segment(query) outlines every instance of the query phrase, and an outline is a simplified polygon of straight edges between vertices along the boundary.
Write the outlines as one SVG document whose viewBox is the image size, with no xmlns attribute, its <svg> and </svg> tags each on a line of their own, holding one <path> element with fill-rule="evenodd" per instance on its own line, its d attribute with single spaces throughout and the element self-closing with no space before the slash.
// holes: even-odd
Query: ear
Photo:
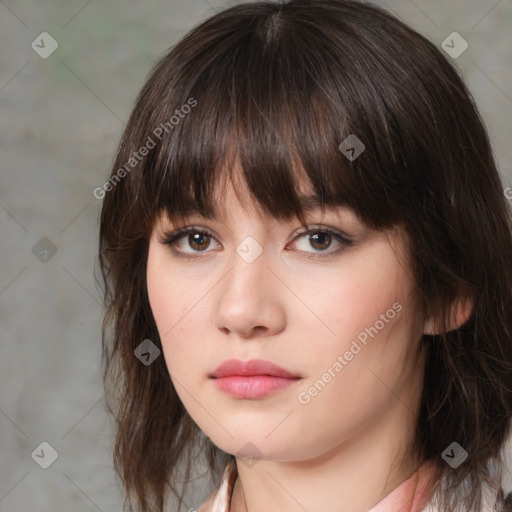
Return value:
<svg viewBox="0 0 512 512">
<path fill-rule="evenodd" d="M 446 328 L 446 332 L 458 329 L 460 327 L 468 320 L 473 310 L 474 302 L 472 299 L 466 298 L 459 298 L 452 305 L 450 313 L 450 319 Z M 441 334 L 441 329 L 434 318 L 429 317 L 425 319 L 424 328 L 424 334 L 433 335 Z"/>
</svg>

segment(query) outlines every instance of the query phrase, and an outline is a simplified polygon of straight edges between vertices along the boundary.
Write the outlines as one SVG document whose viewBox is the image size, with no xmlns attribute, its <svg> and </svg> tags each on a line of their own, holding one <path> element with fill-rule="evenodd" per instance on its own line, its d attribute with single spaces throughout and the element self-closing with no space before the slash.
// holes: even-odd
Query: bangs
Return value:
<svg viewBox="0 0 512 512">
<path fill-rule="evenodd" d="M 237 17 L 231 25 L 223 21 L 223 27 L 231 26 L 228 34 L 216 29 L 216 16 L 193 31 L 158 64 L 148 86 L 140 93 L 146 104 L 135 109 L 144 114 L 138 133 L 144 137 L 151 136 L 157 126 L 168 126 L 142 166 L 143 177 L 135 181 L 138 191 L 145 200 L 145 216 L 151 223 L 162 210 L 170 217 L 184 218 L 193 213 L 217 219 L 216 190 L 238 171 L 255 201 L 265 215 L 281 219 L 300 218 L 304 224 L 304 213 L 310 206 L 348 207 L 371 228 L 381 229 L 399 222 L 407 212 L 407 200 L 413 201 L 410 188 L 421 189 L 411 176 L 410 168 L 428 165 L 427 153 L 419 146 L 404 147 L 407 126 L 423 123 L 427 116 L 414 110 L 415 102 L 405 98 L 412 92 L 396 76 L 395 66 L 381 58 L 364 34 L 364 28 L 357 33 L 342 25 L 334 27 L 328 18 L 324 34 L 305 23 L 286 16 L 286 4 L 261 7 L 260 14 L 241 27 Z M 305 187 L 310 190 L 307 200 L 303 197 Z M 176 124 L 168 123 L 174 115 Z M 195 37 L 198 29 L 202 38 Z"/>
</svg>

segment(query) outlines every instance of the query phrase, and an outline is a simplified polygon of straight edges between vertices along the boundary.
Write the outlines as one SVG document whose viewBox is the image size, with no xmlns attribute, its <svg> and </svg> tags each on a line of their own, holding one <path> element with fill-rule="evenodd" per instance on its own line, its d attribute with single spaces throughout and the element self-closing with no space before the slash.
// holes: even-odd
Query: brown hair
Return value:
<svg viewBox="0 0 512 512">
<path fill-rule="evenodd" d="M 114 459 L 130 504 L 141 511 L 163 510 L 169 488 L 182 502 L 176 484 L 181 463 L 186 463 L 184 480 L 189 479 L 194 445 L 207 455 L 211 472 L 219 473 L 220 450 L 204 437 L 184 408 L 172 384 L 162 356 L 146 367 L 134 355 L 134 350 L 146 338 L 162 348 L 146 291 L 146 266 L 149 235 L 158 212 L 184 216 L 193 210 L 207 216 L 216 211 L 212 199 L 215 186 L 233 167 L 227 156 L 238 159 L 251 194 L 265 212 L 277 218 L 298 217 L 306 226 L 297 187 L 298 168 L 308 177 L 321 204 L 349 206 L 368 225 L 378 230 L 402 224 L 409 238 L 413 273 L 423 314 L 436 317 L 441 333 L 422 337 L 426 358 L 425 376 L 415 442 L 423 461 L 433 461 L 437 467 L 435 497 L 447 512 L 462 504 L 464 510 L 479 509 L 482 481 L 499 487 L 502 449 L 512 414 L 512 220 L 486 131 L 471 95 L 454 67 L 433 44 L 380 7 L 349 0 L 295 0 L 245 3 L 225 10 L 202 22 L 158 62 L 141 91 L 121 141 L 104 198 L 101 215 L 99 259 L 105 290 L 106 312 L 103 325 L 103 375 L 106 392 L 118 401 L 116 407 L 109 406 L 118 423 Z M 459 329 L 447 330 L 451 306 L 460 298 L 472 299 L 472 315 Z M 441 453 L 455 440 L 469 453 L 467 461 L 454 470 L 443 461 Z M 355 135 L 366 147 L 356 159 L 349 159 L 338 147 L 350 135 Z"/>
</svg>

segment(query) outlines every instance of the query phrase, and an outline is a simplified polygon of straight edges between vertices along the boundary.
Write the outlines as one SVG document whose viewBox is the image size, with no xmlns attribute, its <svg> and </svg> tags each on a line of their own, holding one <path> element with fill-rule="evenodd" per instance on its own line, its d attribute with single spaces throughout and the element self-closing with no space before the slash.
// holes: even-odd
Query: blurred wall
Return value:
<svg viewBox="0 0 512 512">
<path fill-rule="evenodd" d="M 93 196 L 93 190 L 105 182 L 129 111 L 154 61 L 202 19 L 225 7 L 239 3 L 210 0 L 150 0 L 144 1 L 54 0 L 46 1 L 0 0 L 0 231 L 0 302 L 2 355 L 0 363 L 0 512 L 54 511 L 87 512 L 122 510 L 122 498 L 111 464 L 112 436 L 109 422 L 101 404 L 100 343 L 101 301 L 93 276 L 97 247 L 100 201 Z M 512 2 L 508 0 L 385 0 L 381 3 L 440 47 L 447 36 L 456 30 L 468 44 L 468 49 L 454 60 L 474 96 L 488 128 L 505 186 L 512 186 Z M 461 49 L 462 40 L 457 40 L 454 52 Z"/>
</svg>

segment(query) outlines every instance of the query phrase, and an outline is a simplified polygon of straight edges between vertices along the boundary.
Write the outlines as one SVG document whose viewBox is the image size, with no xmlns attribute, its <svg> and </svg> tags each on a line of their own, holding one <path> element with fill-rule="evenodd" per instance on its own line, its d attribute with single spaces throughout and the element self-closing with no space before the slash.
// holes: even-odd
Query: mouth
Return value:
<svg viewBox="0 0 512 512">
<path fill-rule="evenodd" d="M 209 377 L 213 378 L 217 378 L 233 376 L 271 376 L 292 379 L 301 378 L 301 376 L 293 373 L 269 361 L 258 359 L 253 359 L 248 361 L 244 361 L 237 359 L 228 359 L 219 365 L 214 371 L 209 374 Z"/>
<path fill-rule="evenodd" d="M 218 389 L 232 396 L 239 398 L 251 399 L 260 398 L 272 394 L 289 386 L 302 379 L 302 377 L 291 372 L 268 361 L 254 359 L 246 362 L 236 359 L 231 359 L 224 362 L 213 371 L 208 377 L 214 380 Z"/>
<path fill-rule="evenodd" d="M 222 391 L 234 397 L 246 399 L 254 399 L 267 396 L 285 388 L 297 382 L 300 378 L 291 379 L 266 375 L 254 375 L 250 376 L 234 376 L 214 378 L 217 388 Z"/>
</svg>

